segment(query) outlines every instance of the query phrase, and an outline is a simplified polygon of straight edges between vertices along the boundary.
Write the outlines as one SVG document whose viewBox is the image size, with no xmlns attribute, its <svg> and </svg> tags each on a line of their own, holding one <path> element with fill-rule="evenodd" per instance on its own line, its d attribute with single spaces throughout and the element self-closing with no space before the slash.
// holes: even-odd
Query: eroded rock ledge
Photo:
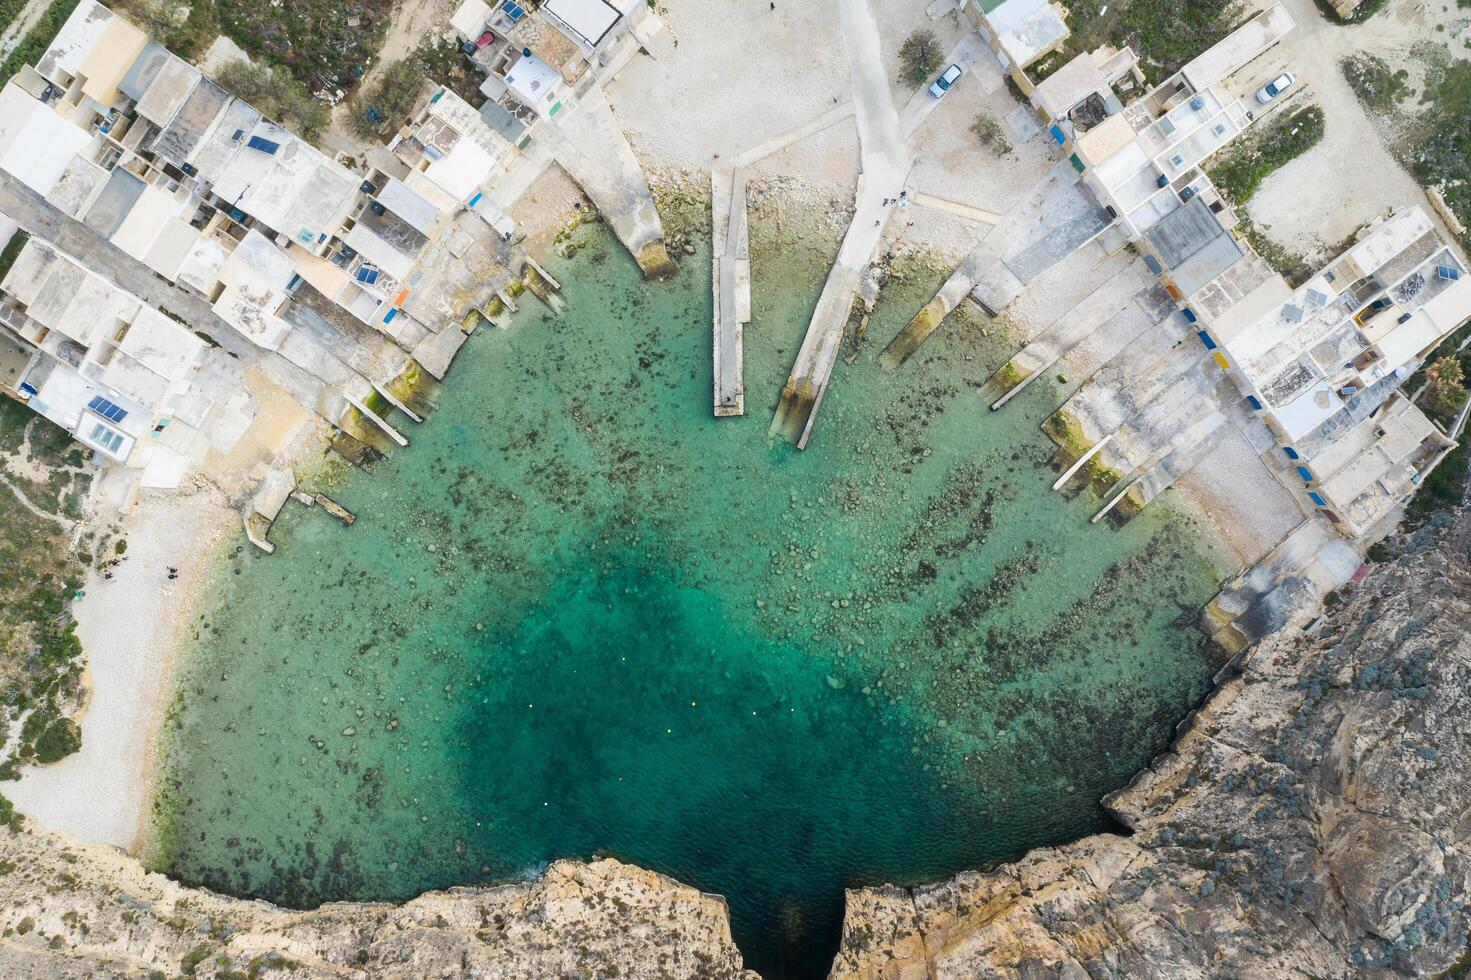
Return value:
<svg viewBox="0 0 1471 980">
<path fill-rule="evenodd" d="M 138 861 L 113 848 L 76 844 L 54 834 L 0 832 L 0 977 L 99 977 L 191 974 L 200 978 L 435 977 L 703 977 L 752 979 L 731 939 L 725 902 L 661 875 L 614 861 L 556 862 L 535 881 L 484 889 L 463 888 L 425 894 L 404 905 L 337 903 L 304 913 L 187 888 L 142 868 Z"/>
<path fill-rule="evenodd" d="M 1312 635 L 1271 640 L 1253 653 L 1243 675 L 1223 687 L 1172 752 L 1105 803 L 1135 832 L 1132 837 L 1096 836 L 1056 849 L 1040 850 L 991 873 L 966 873 L 937 886 L 849 891 L 843 943 L 831 976 L 835 978 L 1106 977 L 1341 977 L 1383 973 L 1430 975 L 1466 961 L 1471 866 L 1466 854 L 1471 821 L 1471 520 L 1463 514 L 1460 527 L 1416 533 L 1397 562 L 1379 567 Z"/>
</svg>

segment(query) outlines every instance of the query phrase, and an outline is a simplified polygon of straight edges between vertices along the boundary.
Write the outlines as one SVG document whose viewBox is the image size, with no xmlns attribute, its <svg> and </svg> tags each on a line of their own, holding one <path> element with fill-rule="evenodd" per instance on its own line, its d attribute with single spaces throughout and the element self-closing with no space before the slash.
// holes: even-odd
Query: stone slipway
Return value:
<svg viewBox="0 0 1471 980">
<path fill-rule="evenodd" d="M 562 114 L 545 124 L 542 131 L 556 161 L 579 184 L 606 219 L 621 242 L 633 254 L 646 278 L 664 278 L 675 270 L 664 246 L 662 225 L 643 171 L 629 144 L 600 85 L 594 82 L 581 89 L 575 102 Z"/>
<path fill-rule="evenodd" d="M 712 372 L 713 384 L 713 411 L 717 418 L 744 415 L 743 330 L 751 318 L 749 243 L 746 201 L 746 172 L 743 166 L 730 170 L 718 168 L 711 171 L 714 312 Z"/>
</svg>

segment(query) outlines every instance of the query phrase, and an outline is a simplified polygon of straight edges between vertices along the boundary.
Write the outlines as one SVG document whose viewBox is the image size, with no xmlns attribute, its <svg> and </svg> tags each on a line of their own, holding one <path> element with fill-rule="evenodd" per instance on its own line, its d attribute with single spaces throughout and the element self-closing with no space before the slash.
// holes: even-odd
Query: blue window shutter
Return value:
<svg viewBox="0 0 1471 980">
<path fill-rule="evenodd" d="M 1284 447 L 1284 452 L 1290 460 L 1298 460 L 1300 457 L 1298 453 L 1291 447 Z"/>
<path fill-rule="evenodd" d="M 1201 330 L 1203 331 L 1198 331 L 1198 337 L 1201 339 L 1207 350 L 1214 350 L 1218 347 L 1207 331 Z"/>
<path fill-rule="evenodd" d="M 1326 506 L 1326 501 L 1321 495 L 1315 492 L 1310 492 L 1309 495 L 1310 499 L 1317 505 L 1321 507 Z"/>
<path fill-rule="evenodd" d="M 1310 470 L 1303 466 L 1300 465 L 1296 467 L 1298 474 L 1303 478 L 1305 482 L 1312 482 L 1314 478 Z"/>
<path fill-rule="evenodd" d="M 1261 402 L 1254 396 L 1248 394 L 1248 400 L 1254 409 L 1260 411 L 1263 407 Z"/>
<path fill-rule="evenodd" d="M 1066 137 L 1064 133 L 1058 125 L 1054 125 L 1050 127 L 1049 133 L 1059 146 L 1066 142 Z"/>
</svg>

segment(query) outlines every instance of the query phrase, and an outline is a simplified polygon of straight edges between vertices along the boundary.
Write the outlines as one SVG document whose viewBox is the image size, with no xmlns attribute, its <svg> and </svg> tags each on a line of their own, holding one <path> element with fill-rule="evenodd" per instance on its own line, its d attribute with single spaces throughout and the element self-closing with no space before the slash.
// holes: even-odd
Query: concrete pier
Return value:
<svg viewBox="0 0 1471 980">
<path fill-rule="evenodd" d="M 868 215 L 879 210 L 876 199 L 869 208 L 860 208 L 858 213 L 864 217 L 851 223 L 839 252 L 839 256 L 828 276 L 788 379 L 782 390 L 779 404 L 768 434 L 782 437 L 805 449 L 840 350 L 842 338 L 858 295 L 863 275 L 877 247 L 883 231 L 882 218 L 870 225 Z M 864 194 L 864 179 L 860 177 L 860 199 Z M 877 191 L 868 190 L 868 195 L 878 197 Z"/>
<path fill-rule="evenodd" d="M 902 194 L 908 194 L 906 187 L 915 151 L 906 143 L 938 104 L 923 85 L 913 92 L 903 107 L 896 110 L 890 97 L 890 83 L 884 73 L 878 25 L 866 0 L 840 0 L 839 24 L 849 52 L 855 118 L 859 137 L 861 171 L 856 192 L 854 214 L 813 315 L 769 430 L 805 449 L 860 288 Z M 984 49 L 976 35 L 966 33 L 951 51 L 947 61 L 968 72 L 979 60 Z"/>
<path fill-rule="evenodd" d="M 714 296 L 713 353 L 713 412 L 718 418 L 744 415 L 743 328 L 751 319 L 749 244 L 746 204 L 746 172 L 741 166 L 732 170 L 713 170 L 711 175 L 712 193 L 713 290 Z"/>
</svg>

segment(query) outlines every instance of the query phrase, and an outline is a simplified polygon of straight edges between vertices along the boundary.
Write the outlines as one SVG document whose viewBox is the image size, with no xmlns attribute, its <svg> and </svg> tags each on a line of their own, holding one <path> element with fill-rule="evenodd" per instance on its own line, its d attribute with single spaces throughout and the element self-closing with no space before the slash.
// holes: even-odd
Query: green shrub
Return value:
<svg viewBox="0 0 1471 980">
<path fill-rule="evenodd" d="M 18 831 L 23 828 L 24 819 L 20 812 L 16 811 L 12 802 L 0 794 L 0 823 L 14 831 Z M 15 867 L 7 862 L 8 868 L 4 873 L 8 873 Z"/>
<path fill-rule="evenodd" d="M 1471 225 L 1471 182 L 1466 179 L 1471 170 L 1471 62 L 1457 59 L 1433 63 L 1426 77 L 1426 90 L 1421 100 L 1426 104 L 1418 121 L 1418 138 L 1398 148 L 1398 153 L 1422 185 L 1441 187 L 1447 205 L 1464 224 Z"/>
<path fill-rule="evenodd" d="M 1243 19 L 1244 11 L 1239 0 L 1128 0 L 1114 27 L 1110 40 L 1116 46 L 1132 45 L 1153 80 L 1162 81 L 1230 32 Z"/>
<path fill-rule="evenodd" d="M 1432 414 L 1445 418 L 1454 417 L 1466 400 L 1465 374 L 1460 358 L 1447 354 L 1435 360 L 1427 367 L 1428 389 L 1426 395 L 1426 405 Z"/>
<path fill-rule="evenodd" d="M 994 116 L 984 112 L 977 115 L 970 128 L 982 145 L 990 148 L 994 155 L 998 157 L 1005 157 L 1013 151 L 1013 147 L 1005 137 L 1004 131 Z"/>
<path fill-rule="evenodd" d="M 72 719 L 63 717 L 56 720 L 35 740 L 35 759 L 38 763 L 45 764 L 53 763 L 77 751 L 81 745 L 81 734 L 79 726 Z"/>
<path fill-rule="evenodd" d="M 22 230 L 17 230 L 0 253 L 0 282 L 7 275 L 19 254 L 29 239 L 29 235 Z"/>
<path fill-rule="evenodd" d="M 412 56 L 386 65 L 375 77 L 372 84 L 355 96 L 351 104 L 350 128 L 355 135 L 366 141 L 375 141 L 398 127 L 413 110 L 426 85 L 426 79 L 418 59 Z"/>
<path fill-rule="evenodd" d="M 1391 111 L 1408 93 L 1408 72 L 1403 69 L 1393 71 L 1383 59 L 1367 52 L 1360 52 L 1341 60 L 1340 67 L 1347 82 L 1364 105 L 1381 113 Z"/>
<path fill-rule="evenodd" d="M 222 65 L 216 76 L 218 83 L 237 97 L 247 101 L 268 117 L 280 123 L 304 139 L 313 140 L 328 127 L 330 120 L 327 108 L 312 97 L 301 83 L 283 72 L 277 72 L 264 65 L 253 64 L 241 58 Z"/>
<path fill-rule="evenodd" d="M 56 0 L 0 65 L 0 85 L 9 80 L 22 66 L 36 62 L 51 44 L 80 0 Z"/>
<path fill-rule="evenodd" d="M 1325 125 L 1323 110 L 1316 104 L 1290 112 L 1274 120 L 1265 128 L 1236 143 L 1226 158 L 1208 168 L 1209 176 L 1221 192 L 1235 204 L 1245 204 L 1267 176 L 1310 149 L 1322 140 Z"/>
<path fill-rule="evenodd" d="M 1468 445 L 1462 441 L 1423 482 L 1420 488 L 1407 507 L 1407 517 L 1411 526 L 1417 526 L 1440 510 L 1459 505 L 1464 498 L 1468 474 Z"/>
</svg>

